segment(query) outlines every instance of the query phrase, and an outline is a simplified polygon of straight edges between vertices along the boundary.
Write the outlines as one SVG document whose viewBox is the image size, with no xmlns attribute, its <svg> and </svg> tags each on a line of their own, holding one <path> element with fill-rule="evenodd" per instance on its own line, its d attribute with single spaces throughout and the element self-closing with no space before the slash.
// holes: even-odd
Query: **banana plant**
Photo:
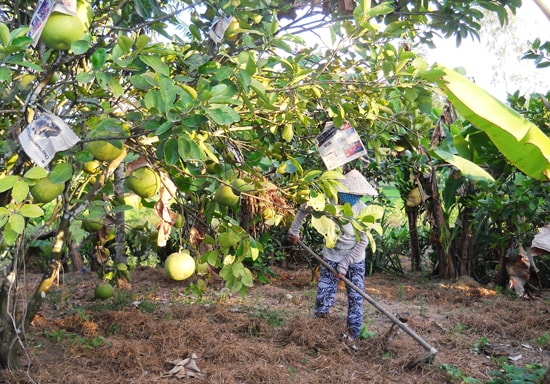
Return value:
<svg viewBox="0 0 550 384">
<path fill-rule="evenodd" d="M 443 66 L 438 66 L 437 69 L 441 71 L 441 78 L 439 84 L 445 95 L 451 102 L 464 118 L 486 133 L 498 149 L 508 160 L 512 164 L 525 174 L 537 180 L 544 181 L 550 180 L 550 138 L 543 133 L 537 126 L 456 71 Z M 440 153 L 439 155 L 460 169 L 465 163 Z"/>
</svg>

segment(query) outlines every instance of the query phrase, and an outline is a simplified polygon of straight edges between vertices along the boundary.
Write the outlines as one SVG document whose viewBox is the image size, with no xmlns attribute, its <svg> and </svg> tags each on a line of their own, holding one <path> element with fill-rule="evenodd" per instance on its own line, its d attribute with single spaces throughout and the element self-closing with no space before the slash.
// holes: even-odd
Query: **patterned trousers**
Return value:
<svg viewBox="0 0 550 384">
<path fill-rule="evenodd" d="M 317 290 L 316 300 L 314 313 L 315 317 L 319 317 L 328 314 L 330 309 L 334 304 L 334 302 L 339 280 L 326 267 L 322 266 L 320 271 L 320 275 Z M 347 296 L 348 300 L 347 327 L 351 337 L 354 339 L 359 336 L 363 320 L 363 297 L 357 292 L 346 285 Z M 365 260 L 357 263 L 352 263 L 349 267 L 346 276 L 346 278 L 356 285 L 362 291 L 364 290 L 365 272 Z M 328 260 L 325 260 L 336 270 L 338 263 Z"/>
</svg>

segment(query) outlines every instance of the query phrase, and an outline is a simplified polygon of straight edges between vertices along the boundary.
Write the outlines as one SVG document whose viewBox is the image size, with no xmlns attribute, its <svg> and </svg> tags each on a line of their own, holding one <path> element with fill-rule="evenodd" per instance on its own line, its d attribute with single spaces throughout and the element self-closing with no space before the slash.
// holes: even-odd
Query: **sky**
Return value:
<svg viewBox="0 0 550 384">
<path fill-rule="evenodd" d="M 489 37 L 481 35 L 481 41 L 466 39 L 457 49 L 454 38 L 436 41 L 437 48 L 426 53 L 425 59 L 431 64 L 437 62 L 452 68 L 463 67 L 466 71 L 466 75 L 471 78 L 481 87 L 504 102 L 508 93 L 512 93 L 518 90 L 525 95 L 534 92 L 547 93 L 550 89 L 550 68 L 536 69 L 533 60 L 520 60 L 521 54 L 527 50 L 527 41 L 533 41 L 537 36 L 543 41 L 550 41 L 550 22 L 532 0 L 523 0 L 523 6 L 516 12 L 517 19 L 513 24 L 504 27 L 499 35 L 500 41 L 492 42 L 495 46 L 500 42 L 500 49 L 510 52 L 504 60 L 499 60 L 487 45 Z M 510 46 L 522 43 L 525 49 L 520 52 L 513 52 Z M 511 39 L 517 40 L 512 43 Z M 514 32 L 509 30 L 515 28 Z M 546 0 L 547 4 L 550 0 Z"/>
</svg>

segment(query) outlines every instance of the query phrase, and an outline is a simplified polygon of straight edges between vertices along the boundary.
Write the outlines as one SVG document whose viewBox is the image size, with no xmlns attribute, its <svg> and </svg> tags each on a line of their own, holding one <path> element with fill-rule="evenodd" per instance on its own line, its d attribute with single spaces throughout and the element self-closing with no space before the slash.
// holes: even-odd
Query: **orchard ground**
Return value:
<svg viewBox="0 0 550 384">
<path fill-rule="evenodd" d="M 550 363 L 550 294 L 546 292 L 532 300 L 519 299 L 508 293 L 501 293 L 465 278 L 451 282 L 441 281 L 410 273 L 400 277 L 386 272 L 367 277 L 366 292 L 390 312 L 408 318 L 407 325 L 439 351 L 436 358 L 407 369 L 407 364 L 424 354 L 423 348 L 373 307 L 365 302 L 365 339 L 359 341 L 357 353 L 348 348 L 340 338 L 345 326 L 346 296 L 343 288 L 339 289 L 335 309 L 329 318 L 313 319 L 312 313 L 315 291 L 312 268 L 306 265 L 287 268 L 272 267 L 277 276 L 269 283 L 253 287 L 245 297 L 228 292 L 218 280 L 212 279 L 207 292 L 199 297 L 189 287 L 194 278 L 179 282 L 170 280 L 162 268 L 139 267 L 131 272 L 131 283 L 116 288 L 112 299 L 96 300 L 92 296 L 99 278 L 93 273 L 67 273 L 61 276 L 28 331 L 21 358 L 22 370 L 1 372 L 3 383 L 208 383 L 434 383 L 489 382 L 504 365 L 522 374 L 531 363 L 548 367 Z M 176 361 L 192 357 L 201 373 L 193 377 L 176 378 L 169 373 Z M 40 278 L 40 274 L 27 274 L 25 278 L 29 292 Z"/>
</svg>

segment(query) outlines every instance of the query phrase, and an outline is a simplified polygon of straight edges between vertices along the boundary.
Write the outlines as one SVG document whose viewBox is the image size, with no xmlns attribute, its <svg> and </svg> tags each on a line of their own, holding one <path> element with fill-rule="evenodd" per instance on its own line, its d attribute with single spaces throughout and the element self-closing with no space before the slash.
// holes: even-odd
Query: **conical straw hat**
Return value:
<svg viewBox="0 0 550 384">
<path fill-rule="evenodd" d="M 369 196 L 377 196 L 378 194 L 375 188 L 371 186 L 364 176 L 357 170 L 354 169 L 347 173 L 344 178 L 341 182 L 344 188 L 338 191 L 356 195 Z"/>
</svg>

